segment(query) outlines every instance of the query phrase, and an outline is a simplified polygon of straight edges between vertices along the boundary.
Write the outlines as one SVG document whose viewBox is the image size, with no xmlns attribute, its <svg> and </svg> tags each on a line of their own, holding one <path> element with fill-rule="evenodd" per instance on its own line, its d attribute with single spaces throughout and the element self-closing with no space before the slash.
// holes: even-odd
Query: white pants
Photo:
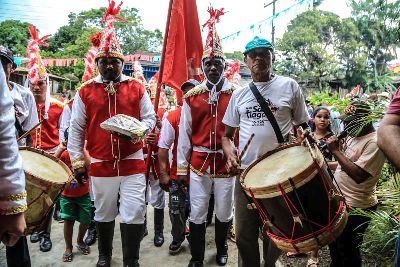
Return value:
<svg viewBox="0 0 400 267">
<path fill-rule="evenodd" d="M 143 224 L 146 206 L 145 203 L 145 185 L 146 183 L 144 174 L 133 174 L 135 175 L 111 177 L 92 177 L 92 182 L 91 183 L 93 191 L 95 208 L 96 208 L 94 220 L 100 222 L 109 222 L 114 220 L 118 214 L 118 208 L 117 203 L 119 194 L 119 212 L 121 219 L 121 223 L 132 224 Z"/>
<path fill-rule="evenodd" d="M 235 177 L 223 178 L 210 178 L 209 174 L 205 173 L 203 176 L 199 176 L 192 171 L 190 171 L 190 188 L 189 186 L 190 204 L 191 209 L 189 221 L 197 224 L 201 224 L 207 222 L 207 215 L 210 196 L 214 190 L 215 213 L 219 221 L 224 222 L 230 221 L 233 217 L 234 193 Z"/>
<path fill-rule="evenodd" d="M 149 184 L 150 190 L 146 191 L 151 195 L 146 198 L 149 199 L 149 203 L 154 207 L 152 208 L 160 209 L 164 209 L 165 207 L 165 191 L 161 189 L 158 179 L 154 179 L 154 175 L 150 174 L 149 180 Z"/>
</svg>

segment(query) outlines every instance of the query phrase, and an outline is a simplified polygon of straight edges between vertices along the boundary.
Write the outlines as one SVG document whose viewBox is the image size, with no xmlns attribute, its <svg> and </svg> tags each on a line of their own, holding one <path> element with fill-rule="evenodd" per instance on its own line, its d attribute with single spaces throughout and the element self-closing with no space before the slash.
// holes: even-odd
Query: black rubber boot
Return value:
<svg viewBox="0 0 400 267">
<path fill-rule="evenodd" d="M 147 222 L 147 211 L 145 215 L 144 227 L 143 232 L 142 239 L 148 235 Z"/>
<path fill-rule="evenodd" d="M 217 217 L 215 215 L 215 241 L 217 250 L 216 261 L 218 265 L 223 266 L 227 264 L 228 258 L 228 250 L 227 239 L 229 230 L 232 223 L 232 219 L 228 222 L 223 222 L 219 221 Z"/>
<path fill-rule="evenodd" d="M 190 243 L 191 259 L 188 265 L 188 267 L 202 267 L 203 265 L 204 256 L 205 250 L 205 241 L 206 223 L 200 224 L 195 224 L 191 222 L 190 223 L 189 227 L 190 229 Z"/>
<path fill-rule="evenodd" d="M 163 231 L 164 227 L 164 209 L 158 209 L 154 208 L 154 244 L 156 247 L 160 247 L 163 245 L 164 241 Z"/>
<path fill-rule="evenodd" d="M 95 208 L 93 206 L 92 211 L 92 219 L 90 224 L 88 228 L 87 235 L 84 241 L 86 245 L 90 246 L 94 244 L 96 242 L 97 236 L 96 227 L 94 219 Z"/>
<path fill-rule="evenodd" d="M 98 248 L 99 254 L 98 261 L 96 266 L 99 267 L 109 267 L 111 263 L 112 253 L 112 249 L 113 239 L 114 233 L 115 221 L 110 221 L 112 222 L 96 222 L 96 227 L 98 238 Z"/>
<path fill-rule="evenodd" d="M 144 228 L 144 224 L 128 224 L 120 223 L 121 239 L 122 243 L 123 259 L 123 267 L 139 267 L 139 257 L 140 243 L 142 239 Z"/>
</svg>

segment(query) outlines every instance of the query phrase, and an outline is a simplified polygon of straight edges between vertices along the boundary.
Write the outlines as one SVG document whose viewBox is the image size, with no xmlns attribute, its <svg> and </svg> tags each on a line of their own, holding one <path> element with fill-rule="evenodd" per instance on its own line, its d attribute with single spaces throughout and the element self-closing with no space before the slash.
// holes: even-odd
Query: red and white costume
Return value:
<svg viewBox="0 0 400 267">
<path fill-rule="evenodd" d="M 55 99 L 51 98 L 48 112 L 48 118 L 43 121 L 38 128 L 35 129 L 31 134 L 33 141 L 33 146 L 37 148 L 41 149 L 51 154 L 55 153 L 60 142 L 59 138 L 60 134 L 63 135 L 60 131 L 61 115 L 63 111 L 64 104 L 59 101 Z M 41 104 L 36 104 L 37 112 L 39 120 L 43 119 L 45 112 L 45 103 Z"/>
<path fill-rule="evenodd" d="M 222 222 L 227 222 L 231 220 L 233 216 L 233 205 L 234 179 L 228 173 L 226 169 L 226 159 L 223 154 L 222 147 L 222 137 L 224 133 L 224 127 L 222 120 L 234 88 L 226 78 L 220 92 L 218 92 L 218 97 L 217 101 L 209 104 L 209 100 L 211 93 L 205 82 L 189 91 L 185 96 L 184 103 L 182 109 L 179 130 L 179 135 L 177 153 L 177 175 L 186 175 L 189 170 L 190 176 L 190 202 L 191 204 L 190 221 L 196 224 L 201 224 L 207 221 L 207 217 L 208 205 L 210 196 L 214 190 L 216 216 Z"/>
<path fill-rule="evenodd" d="M 154 129 L 155 121 L 155 114 L 151 101 L 142 84 L 136 80 L 122 75 L 120 82 L 113 84 L 117 90 L 115 94 L 105 92 L 106 85 L 99 76 L 83 84 L 74 99 L 71 117 L 68 146 L 72 164 L 75 169 L 83 166 L 84 155 L 83 151 L 85 136 L 87 140 L 87 149 L 91 157 L 90 173 L 96 210 L 95 221 L 102 222 L 108 222 L 113 221 L 118 213 L 117 207 L 118 193 L 120 194 L 120 204 L 119 211 L 122 223 L 135 224 L 144 224 L 145 204 L 145 174 L 146 168 L 143 155 L 143 142 L 134 144 L 130 141 L 121 139 L 100 128 L 100 123 L 117 114 L 125 114 L 137 118 L 150 130 Z"/>
</svg>

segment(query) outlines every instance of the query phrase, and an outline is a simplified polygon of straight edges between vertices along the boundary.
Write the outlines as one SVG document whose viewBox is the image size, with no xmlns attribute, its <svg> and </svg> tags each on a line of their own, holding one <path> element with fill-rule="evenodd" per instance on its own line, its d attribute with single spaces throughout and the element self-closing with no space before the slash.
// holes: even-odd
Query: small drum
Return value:
<svg viewBox="0 0 400 267">
<path fill-rule="evenodd" d="M 347 207 L 343 197 L 333 185 L 332 178 L 322 154 L 317 147 L 305 147 L 298 144 L 283 146 L 264 155 L 248 167 L 242 174 L 240 179 L 242 187 L 247 195 L 251 197 L 263 223 L 263 230 L 280 249 L 289 252 L 297 252 L 306 253 L 331 243 L 341 234 L 347 222 Z"/>
<path fill-rule="evenodd" d="M 27 147 L 21 147 L 19 151 L 21 156 L 26 179 L 27 202 L 28 208 L 25 214 L 25 218 L 27 226 L 26 235 L 30 234 L 37 230 L 40 230 L 45 224 L 47 214 L 62 191 L 65 185 L 72 177 L 72 173 L 68 167 L 63 162 L 51 155 L 41 150 Z"/>
</svg>

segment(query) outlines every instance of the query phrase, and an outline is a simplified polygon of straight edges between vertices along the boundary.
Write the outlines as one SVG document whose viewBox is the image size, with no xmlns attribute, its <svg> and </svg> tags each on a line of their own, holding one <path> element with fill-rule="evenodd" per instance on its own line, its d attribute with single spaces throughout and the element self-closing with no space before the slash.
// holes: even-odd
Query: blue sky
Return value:
<svg viewBox="0 0 400 267">
<path fill-rule="evenodd" d="M 264 9 L 264 3 L 270 2 L 270 0 L 197 0 L 200 23 L 201 25 L 208 18 L 207 7 L 210 3 L 216 8 L 224 7 L 228 12 L 221 18 L 221 22 L 217 27 L 219 34 L 221 38 L 228 36 L 239 31 L 239 36 L 225 40 L 222 44 L 226 52 L 237 50 L 241 50 L 246 42 L 255 35 L 260 35 L 270 38 L 271 27 L 270 23 L 265 22 L 260 27 L 257 22 L 262 21 L 272 15 L 272 6 Z M 108 0 L 0 0 L 0 21 L 8 19 L 15 19 L 29 22 L 34 24 L 39 28 L 42 35 L 55 33 L 59 27 L 68 23 L 68 14 L 71 12 L 79 13 L 81 11 L 108 5 Z M 122 7 L 136 7 L 139 11 L 144 26 L 149 29 L 159 29 L 164 32 L 169 0 L 125 0 Z M 297 6 L 276 19 L 276 36 L 281 37 L 285 30 L 288 22 L 298 13 L 303 11 L 307 8 L 303 5 Z M 331 11 L 343 17 L 350 17 L 350 11 L 346 4 L 346 0 L 324 0 L 321 9 Z M 276 4 L 276 12 L 280 12 L 301 0 L 278 0 Z M 254 30 L 250 30 L 250 25 L 257 25 Z"/>
</svg>

